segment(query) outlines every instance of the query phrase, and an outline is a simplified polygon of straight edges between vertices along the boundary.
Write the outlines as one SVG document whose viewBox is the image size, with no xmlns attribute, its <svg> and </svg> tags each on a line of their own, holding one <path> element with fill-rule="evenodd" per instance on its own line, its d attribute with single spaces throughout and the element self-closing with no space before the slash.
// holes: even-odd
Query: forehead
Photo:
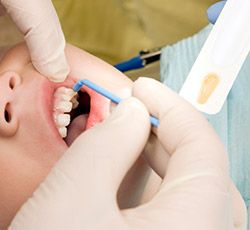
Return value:
<svg viewBox="0 0 250 230">
<path fill-rule="evenodd" d="M 9 71 L 9 70 L 18 72 L 22 71 L 23 67 L 29 63 L 30 62 L 30 58 L 27 47 L 26 47 L 24 43 L 23 43 L 10 48 L 3 48 L 1 53 L 1 49 L 0 51 L 0 73 L 4 72 Z"/>
<path fill-rule="evenodd" d="M 5 54 L 8 49 L 7 47 L 0 47 L 0 63 Z"/>
</svg>

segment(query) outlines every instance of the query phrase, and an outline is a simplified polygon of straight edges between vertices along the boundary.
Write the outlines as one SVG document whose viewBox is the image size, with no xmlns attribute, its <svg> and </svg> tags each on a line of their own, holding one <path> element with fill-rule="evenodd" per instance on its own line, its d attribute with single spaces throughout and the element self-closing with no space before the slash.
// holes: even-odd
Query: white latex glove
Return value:
<svg viewBox="0 0 250 230">
<path fill-rule="evenodd" d="M 61 28 L 60 23 L 53 5 L 50 0 L 0 0 L 0 14 L 2 14 L 2 6 L 4 6 L 6 11 L 11 17 L 14 22 L 23 35 L 29 49 L 33 65 L 40 73 L 48 77 L 51 81 L 60 82 L 64 81 L 68 74 L 69 69 L 64 52 L 65 44 L 64 36 Z"/>
<path fill-rule="evenodd" d="M 221 141 L 204 117 L 176 94 L 158 82 L 148 79 L 140 79 L 134 83 L 133 94 L 144 103 L 151 113 L 160 119 L 160 124 L 157 130 L 154 130 L 163 147 L 170 155 L 166 172 L 161 188 L 152 200 L 146 204 L 129 210 L 119 210 L 116 200 L 116 194 L 119 186 L 124 176 L 141 152 L 147 140 L 150 129 L 148 113 L 142 103 L 133 98 L 123 101 L 106 121 L 80 135 L 68 151 L 53 169 L 45 181 L 18 213 L 11 224 L 10 229 L 32 230 L 47 229 L 72 229 L 76 230 L 89 229 L 158 229 L 227 230 L 246 229 L 246 218 L 245 207 L 240 196 L 232 184 L 228 174 L 228 158 Z"/>
</svg>

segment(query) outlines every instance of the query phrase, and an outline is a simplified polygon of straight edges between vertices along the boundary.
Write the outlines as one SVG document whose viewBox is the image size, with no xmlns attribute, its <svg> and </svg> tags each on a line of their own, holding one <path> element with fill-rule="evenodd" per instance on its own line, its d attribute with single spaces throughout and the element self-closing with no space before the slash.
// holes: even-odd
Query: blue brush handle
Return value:
<svg viewBox="0 0 250 230">
<path fill-rule="evenodd" d="M 144 67 L 143 58 L 142 60 L 140 56 L 137 56 L 129 60 L 118 64 L 114 66 L 116 68 L 122 72 L 125 72 L 131 70 L 139 69 Z"/>
<path fill-rule="evenodd" d="M 80 80 L 74 85 L 73 90 L 76 92 L 78 92 L 81 88 L 84 85 L 100 94 L 105 97 L 109 99 L 116 104 L 119 104 L 122 100 L 121 98 L 111 93 L 105 89 L 104 89 L 101 87 L 86 79 L 82 80 Z M 158 127 L 159 123 L 159 121 L 156 117 L 152 116 L 150 116 L 150 121 L 153 126 Z"/>
</svg>

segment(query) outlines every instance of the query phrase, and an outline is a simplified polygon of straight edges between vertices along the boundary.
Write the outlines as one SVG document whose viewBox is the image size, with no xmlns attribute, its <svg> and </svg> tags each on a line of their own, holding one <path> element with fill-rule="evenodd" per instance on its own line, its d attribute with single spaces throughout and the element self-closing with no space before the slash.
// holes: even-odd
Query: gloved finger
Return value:
<svg viewBox="0 0 250 230">
<path fill-rule="evenodd" d="M 143 102 L 149 110 L 151 114 L 159 118 L 160 123 L 155 132 L 163 147 L 170 155 L 166 173 L 160 189 L 153 199 L 146 205 L 124 213 L 126 217 L 136 219 L 142 215 L 149 216 L 154 223 L 164 223 L 167 229 L 184 229 L 187 225 L 189 229 L 223 229 L 218 227 L 228 227 L 231 222 L 231 210 L 230 181 L 228 173 L 228 159 L 224 147 L 216 134 L 204 117 L 187 102 L 174 92 L 162 84 L 152 79 L 141 78 L 134 83 L 133 91 L 133 95 Z M 158 229 L 156 224 L 155 229 Z"/>
<path fill-rule="evenodd" d="M 31 0 L 0 0 L 13 20 L 23 35 L 27 43 L 33 65 L 40 73 L 48 77 L 51 81 L 60 82 L 64 81 L 69 72 L 69 68 L 67 62 L 64 52 L 65 46 L 65 41 L 58 17 L 51 1 L 49 0 L 39 0 L 35 1 Z"/>
<path fill-rule="evenodd" d="M 25 204 L 12 223 L 13 229 L 21 229 L 22 223 L 26 224 L 24 229 L 83 229 L 78 226 L 84 226 L 89 229 L 87 224 L 94 220 L 94 223 L 106 220 L 109 214 L 114 218 L 114 214 L 117 210 L 116 199 L 116 192 L 124 176 L 142 151 L 148 137 L 150 129 L 149 115 L 143 104 L 133 97 L 120 103 L 115 110 L 107 120 L 81 134 L 64 155 L 52 170 L 49 176 L 36 192 L 30 200 Z M 49 216 L 49 224 L 47 219 Z M 103 218 L 103 212 L 105 217 Z"/>
<path fill-rule="evenodd" d="M 207 13 L 208 19 L 212 24 L 216 24 L 215 23 L 217 20 L 223 8 L 226 3 L 226 1 L 221 1 L 219 2 L 214 4 L 210 7 L 208 8 Z"/>
<path fill-rule="evenodd" d="M 84 159 L 84 165 L 81 163 L 78 169 L 85 170 L 79 174 L 86 175 L 85 184 L 89 183 L 89 178 L 95 181 L 99 181 L 103 183 L 102 188 L 102 192 L 106 189 L 111 193 L 116 193 L 121 181 L 134 162 L 142 152 L 148 138 L 150 129 L 149 115 L 144 105 L 135 98 L 130 98 L 119 104 L 113 113 L 107 120 L 84 133 L 73 143 L 69 150 L 73 154 L 68 154 L 67 163 L 71 160 L 73 161 L 71 165 L 76 165 L 78 162 L 83 162 L 80 158 Z M 82 175 L 80 180 L 84 181 L 84 177 Z M 84 146 L 84 154 L 81 152 Z M 67 173 L 71 173 L 70 169 Z M 80 159 L 76 160 L 78 156 L 79 158 Z"/>
<path fill-rule="evenodd" d="M 247 210 L 243 199 L 238 190 L 234 184 L 232 180 L 231 183 L 231 188 L 230 186 L 232 197 L 232 202 L 233 220 L 234 226 L 236 230 L 242 230 L 247 229 L 246 222 L 247 224 Z"/>
<path fill-rule="evenodd" d="M 164 177 L 166 172 L 167 166 L 169 159 L 170 156 L 169 155 L 163 147 L 159 140 L 158 139 L 155 134 L 151 133 L 151 134 L 145 147 L 143 153 L 145 159 L 152 169 L 162 178 Z"/>
<path fill-rule="evenodd" d="M 160 124 L 156 131 L 157 136 L 166 151 L 171 155 L 171 159 L 168 165 L 167 174 L 165 181 L 169 181 L 203 172 L 222 175 L 228 175 L 228 158 L 223 145 L 213 129 L 203 116 L 188 103 L 171 90 L 160 83 L 151 79 L 141 78 L 134 83 L 133 91 L 133 95 L 143 102 L 149 110 L 151 114 L 159 118 Z"/>
</svg>

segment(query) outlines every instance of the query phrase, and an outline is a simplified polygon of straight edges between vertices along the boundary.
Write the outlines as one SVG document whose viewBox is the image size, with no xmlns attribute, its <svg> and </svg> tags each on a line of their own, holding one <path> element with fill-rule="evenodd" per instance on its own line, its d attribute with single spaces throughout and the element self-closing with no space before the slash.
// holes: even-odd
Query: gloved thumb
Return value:
<svg viewBox="0 0 250 230">
<path fill-rule="evenodd" d="M 47 77 L 52 81 L 57 82 L 63 82 L 69 73 L 69 66 L 68 66 L 64 51 L 65 47 L 65 39 L 61 28 L 60 23 L 53 5 L 50 0 L 39 0 L 35 1 L 23 0 L 1 0 L 0 2 L 4 7 L 22 34 L 23 34 L 29 50 L 33 66 L 42 74 Z"/>
<path fill-rule="evenodd" d="M 120 103 L 108 119 L 104 122 L 92 128 L 80 135 L 52 170 L 45 182 L 40 186 L 33 196 L 22 208 L 15 218 L 10 229 L 79 229 L 88 228 L 88 223 L 92 223 L 100 222 L 103 216 L 107 216 L 111 210 L 117 210 L 116 201 L 116 193 L 121 182 L 126 173 L 143 150 L 150 131 L 149 115 L 143 104 L 138 100 L 134 98 L 129 98 Z"/>
<path fill-rule="evenodd" d="M 65 157 L 66 161 L 62 166 L 64 170 L 68 168 L 68 173 L 72 174 L 72 166 L 77 164 L 81 174 L 86 175 L 85 184 L 92 183 L 93 180 L 96 184 L 102 183 L 102 192 L 105 186 L 110 191 L 111 186 L 115 188 L 113 192 L 115 192 L 123 177 L 142 151 L 148 138 L 150 129 L 149 116 L 147 111 L 143 104 L 136 98 L 131 98 L 125 100 L 118 106 L 107 120 L 84 133 L 73 143 Z M 83 180 L 84 176 L 81 176 L 81 180 Z M 67 163 L 71 161 L 73 162 L 71 164 Z M 67 165 L 65 168 L 64 164 Z"/>
</svg>

